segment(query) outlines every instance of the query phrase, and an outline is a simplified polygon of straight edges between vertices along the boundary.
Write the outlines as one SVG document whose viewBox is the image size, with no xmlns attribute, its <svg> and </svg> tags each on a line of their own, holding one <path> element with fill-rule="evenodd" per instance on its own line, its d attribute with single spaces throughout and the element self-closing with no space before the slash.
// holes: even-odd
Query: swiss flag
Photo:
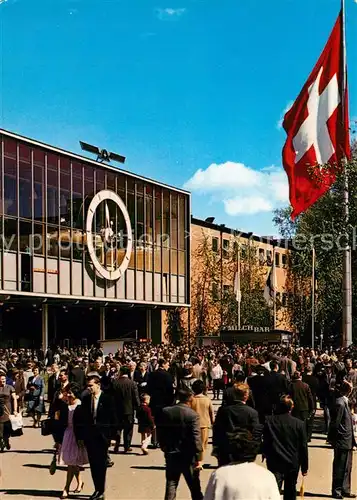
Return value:
<svg viewBox="0 0 357 500">
<path fill-rule="evenodd" d="M 283 126 L 287 134 L 287 139 L 283 149 L 283 164 L 289 179 L 290 202 L 293 209 L 292 215 L 293 219 L 312 205 L 329 189 L 336 179 L 336 167 L 340 167 L 342 158 L 350 159 L 350 151 L 347 84 L 343 90 L 344 71 L 343 62 L 343 20 L 341 11 L 328 41 L 317 63 L 293 105 L 284 117 Z M 317 166 L 329 164 L 331 168 L 320 170 Z"/>
</svg>

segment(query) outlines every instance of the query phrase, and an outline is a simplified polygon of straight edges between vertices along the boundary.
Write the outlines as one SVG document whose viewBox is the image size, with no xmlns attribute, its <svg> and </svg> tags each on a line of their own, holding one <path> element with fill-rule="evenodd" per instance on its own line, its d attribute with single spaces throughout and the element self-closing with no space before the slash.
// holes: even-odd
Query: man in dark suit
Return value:
<svg viewBox="0 0 357 500">
<path fill-rule="evenodd" d="M 294 407 L 292 413 L 293 416 L 305 422 L 306 428 L 306 433 L 308 428 L 308 421 L 310 417 L 314 410 L 314 403 L 312 395 L 310 388 L 307 384 L 302 381 L 301 373 L 299 371 L 295 371 L 293 375 L 292 380 L 290 387 L 289 393 L 294 403 Z"/>
<path fill-rule="evenodd" d="M 343 381 L 339 390 L 339 396 L 336 400 L 335 406 L 332 411 L 328 439 L 334 449 L 333 473 L 332 488 L 332 496 L 337 499 L 348 498 L 356 498 L 356 495 L 351 493 L 351 477 L 353 454 L 353 448 L 356 444 L 353 431 L 352 415 L 348 405 L 348 397 L 353 388 L 352 384 L 347 381 Z"/>
<path fill-rule="evenodd" d="M 266 458 L 268 469 L 275 475 L 279 489 L 281 490 L 284 481 L 284 500 L 296 500 L 296 486 L 300 467 L 303 476 L 306 476 L 308 471 L 308 450 L 305 423 L 291 415 L 294 405 L 292 399 L 288 396 L 283 396 L 280 401 L 275 410 L 275 414 L 266 418 L 263 436 L 263 459 Z"/>
<path fill-rule="evenodd" d="M 262 432 L 262 427 L 259 422 L 259 416 L 257 411 L 246 404 L 250 394 L 249 385 L 242 383 L 234 385 L 234 398 L 235 404 L 228 405 L 220 407 L 217 413 L 215 422 L 213 428 L 213 443 L 214 453 L 217 457 L 219 466 L 228 465 L 231 461 L 229 454 L 229 434 L 238 428 L 249 431 L 253 434 L 254 438 L 260 441 Z"/>
<path fill-rule="evenodd" d="M 317 377 L 313 374 L 313 370 L 310 363 L 303 375 L 302 380 L 305 383 L 309 386 L 312 395 L 313 403 L 313 407 L 312 411 L 309 416 L 307 423 L 307 434 L 308 442 L 310 442 L 312 437 L 313 427 L 316 410 L 317 404 L 317 395 L 319 391 L 319 381 Z"/>
<path fill-rule="evenodd" d="M 202 449 L 201 434 L 200 429 L 199 416 L 191 407 L 193 396 L 191 392 L 187 390 L 178 391 L 179 404 L 172 406 L 163 409 L 160 421 L 160 431 L 159 436 L 161 448 L 165 455 L 166 465 L 166 483 L 165 500 L 174 500 L 176 497 L 176 492 L 181 475 L 183 474 L 191 493 L 192 500 L 202 500 L 203 496 L 200 483 L 199 474 L 198 463 Z"/>
<path fill-rule="evenodd" d="M 140 402 L 136 383 L 129 378 L 130 369 L 126 366 L 122 366 L 120 373 L 120 378 L 113 381 L 113 392 L 115 408 L 117 413 L 118 429 L 116 439 L 116 444 L 114 449 L 114 453 L 118 453 L 121 439 L 121 434 L 123 431 L 124 447 L 124 452 L 127 453 L 132 451 L 131 446 L 134 422 L 134 412 L 140 407 Z"/>
<path fill-rule="evenodd" d="M 147 391 L 151 398 L 150 401 L 150 407 L 157 426 L 157 430 L 159 433 L 159 422 L 161 417 L 162 411 L 164 407 L 171 406 L 174 402 L 174 395 L 173 380 L 171 375 L 168 371 L 170 365 L 168 361 L 164 359 L 160 359 L 158 364 L 160 364 L 158 370 L 154 371 L 149 374 L 147 385 Z M 152 438 L 152 445 L 156 448 L 158 444 L 155 433 Z"/>
<path fill-rule="evenodd" d="M 60 388 L 61 387 L 60 370 L 59 366 L 55 363 L 51 365 L 51 369 L 52 373 L 49 377 L 48 380 L 48 385 L 47 398 L 49 403 L 52 404 L 53 401 L 56 393 Z"/>
<path fill-rule="evenodd" d="M 269 365 L 270 369 L 270 374 L 266 376 L 265 384 L 268 398 L 267 399 L 267 404 L 266 415 L 271 415 L 278 404 L 282 396 L 288 394 L 289 388 L 289 384 L 287 379 L 285 375 L 279 373 L 279 362 L 275 360 L 271 360 Z"/>
<path fill-rule="evenodd" d="M 84 444 L 87 450 L 95 491 L 91 497 L 91 500 L 103 500 L 104 496 L 107 467 L 107 457 L 109 444 L 117 425 L 116 418 L 116 414 L 112 397 L 101 390 L 101 383 L 99 374 L 88 374 L 87 381 L 88 394 L 83 397 L 81 406 L 78 407 L 74 415 L 74 427 L 76 438 L 80 445 Z"/>
<path fill-rule="evenodd" d="M 260 365 L 252 365 L 251 368 L 253 371 L 253 375 L 247 378 L 247 382 L 250 388 L 255 405 L 255 409 L 256 409 L 259 415 L 259 419 L 261 424 L 263 424 L 265 420 L 265 415 L 269 414 L 270 403 L 267 388 L 267 384 L 269 375 L 269 371 L 264 367 Z"/>
<path fill-rule="evenodd" d="M 75 383 L 80 389 L 82 391 L 85 389 L 86 385 L 86 376 L 84 370 L 80 366 L 80 360 L 77 358 L 71 371 L 70 372 L 69 378 L 71 383 Z"/>
</svg>

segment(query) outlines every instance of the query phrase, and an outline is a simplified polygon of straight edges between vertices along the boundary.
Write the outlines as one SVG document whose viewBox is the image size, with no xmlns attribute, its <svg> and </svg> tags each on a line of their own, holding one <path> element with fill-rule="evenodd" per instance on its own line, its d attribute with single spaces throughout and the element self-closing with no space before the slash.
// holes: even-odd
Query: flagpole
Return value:
<svg viewBox="0 0 357 500">
<path fill-rule="evenodd" d="M 240 237 L 238 240 L 237 251 L 237 289 L 236 294 L 237 292 L 237 328 L 239 332 L 241 329 L 241 264 L 240 259 L 241 261 Z"/>
<path fill-rule="evenodd" d="M 316 258 L 315 249 L 313 245 L 312 247 L 312 288 L 311 292 L 312 308 L 311 329 L 311 347 L 314 351 L 315 345 L 315 274 Z"/>
<path fill-rule="evenodd" d="M 273 242 L 273 268 L 272 266 L 273 274 L 273 326 L 275 331 L 277 326 L 276 317 L 276 312 L 277 314 L 276 305 L 276 288 L 277 284 L 275 263 L 275 242 Z"/>
<path fill-rule="evenodd" d="M 342 341 L 343 347 L 349 347 L 352 343 L 352 293 L 351 270 L 351 255 L 349 242 L 348 240 L 346 246 L 343 252 L 343 343 Z M 347 87 L 346 64 L 346 35 L 345 0 L 341 0 L 342 24 L 342 117 L 345 118 L 345 99 Z M 346 157 L 344 160 L 344 188 L 343 195 L 344 217 L 346 225 L 346 228 L 349 220 L 349 191 L 347 165 Z"/>
</svg>

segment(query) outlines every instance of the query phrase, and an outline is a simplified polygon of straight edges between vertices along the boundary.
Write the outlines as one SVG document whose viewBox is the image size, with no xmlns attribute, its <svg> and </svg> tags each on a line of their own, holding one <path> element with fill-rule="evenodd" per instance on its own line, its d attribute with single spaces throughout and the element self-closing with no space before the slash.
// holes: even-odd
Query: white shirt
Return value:
<svg viewBox="0 0 357 500">
<path fill-rule="evenodd" d="M 205 493 L 204 500 L 280 500 L 280 495 L 274 475 L 265 468 L 254 463 L 233 464 L 221 467 L 212 473 Z"/>
<path fill-rule="evenodd" d="M 223 376 L 223 370 L 221 366 L 220 365 L 216 365 L 216 366 L 212 368 L 211 372 L 211 376 L 212 380 L 218 380 L 222 378 Z"/>
</svg>

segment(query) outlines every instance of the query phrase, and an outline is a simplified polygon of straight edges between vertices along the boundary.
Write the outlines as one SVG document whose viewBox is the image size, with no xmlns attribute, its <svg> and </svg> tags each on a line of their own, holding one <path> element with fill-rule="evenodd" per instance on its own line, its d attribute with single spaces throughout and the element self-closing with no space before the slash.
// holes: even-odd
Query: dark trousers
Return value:
<svg viewBox="0 0 357 500">
<path fill-rule="evenodd" d="M 133 434 L 134 420 L 134 415 L 123 415 L 119 420 L 117 433 L 116 440 L 116 446 L 119 447 L 121 439 L 121 433 L 123 432 L 124 449 L 127 450 L 131 447 L 132 438 Z"/>
<path fill-rule="evenodd" d="M 175 454 L 165 454 L 166 464 L 166 483 L 165 500 L 176 500 L 176 493 L 181 475 L 183 475 L 190 491 L 192 500 L 203 500 L 203 495 L 201 489 L 199 474 L 199 471 L 193 469 L 195 462 L 193 458 L 184 457 L 179 453 Z"/>
<path fill-rule="evenodd" d="M 213 382 L 213 398 L 215 398 L 219 399 L 220 390 L 222 389 L 223 391 L 224 385 L 222 379 L 214 379 Z"/>
<path fill-rule="evenodd" d="M 105 485 L 107 469 L 107 458 L 109 443 L 104 437 L 98 435 L 98 438 L 85 441 L 85 445 L 87 449 L 88 456 L 90 465 L 91 473 L 94 485 L 95 491 L 103 495 L 105 491 Z"/>
<path fill-rule="evenodd" d="M 284 500 L 296 500 L 297 496 L 296 495 L 296 490 L 297 482 L 299 471 L 294 470 L 286 472 L 278 472 L 271 470 L 275 477 L 278 485 L 279 491 L 282 491 L 282 487 L 284 482 L 284 497 L 283 495 Z"/>
<path fill-rule="evenodd" d="M 337 493 L 341 494 L 345 493 L 349 494 L 351 487 L 351 477 L 353 454 L 353 450 L 346 450 L 335 448 L 334 452 L 333 471 L 332 494 L 336 494 Z"/>
<path fill-rule="evenodd" d="M 315 409 L 310 415 L 307 421 L 307 434 L 308 442 L 310 442 L 312 438 L 313 429 L 315 414 Z"/>
</svg>

